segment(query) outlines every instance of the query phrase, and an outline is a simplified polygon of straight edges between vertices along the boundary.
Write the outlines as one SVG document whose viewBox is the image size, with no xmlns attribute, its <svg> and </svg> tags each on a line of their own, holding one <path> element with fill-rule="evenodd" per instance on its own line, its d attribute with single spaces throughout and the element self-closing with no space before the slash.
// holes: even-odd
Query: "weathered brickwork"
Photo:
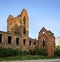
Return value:
<svg viewBox="0 0 60 62">
<path fill-rule="evenodd" d="M 36 39 L 29 38 L 29 49 L 32 50 L 36 47 L 38 40 Z"/>
<path fill-rule="evenodd" d="M 26 10 L 24 9 L 23 9 L 20 15 L 14 18 L 12 15 L 9 16 L 7 20 L 7 26 L 8 24 L 7 29 L 7 31 L 10 33 L 17 34 L 21 36 L 21 47 L 22 49 L 26 49 L 27 48 L 28 50 L 28 43 L 29 31 L 28 19 L 28 15 Z M 25 42 L 26 43 L 24 47 L 23 41 L 24 42 Z M 24 40 L 25 40 L 26 41 L 24 41 Z"/>
<path fill-rule="evenodd" d="M 0 47 L 9 48 L 20 49 L 21 39 L 20 35 L 18 35 L 14 34 L 14 35 L 9 33 L 3 32 L 0 31 Z M 19 38 L 19 44 L 16 44 L 16 38 Z M 8 41 L 9 41 L 11 40 L 11 42 L 9 44 Z M 10 37 L 11 37 L 11 39 L 7 38 Z"/>
<path fill-rule="evenodd" d="M 52 32 L 50 31 L 48 31 L 44 28 L 43 27 L 39 33 L 38 40 L 30 38 L 29 37 L 29 27 L 28 20 L 29 20 L 27 12 L 24 8 L 21 13 L 21 14 L 14 18 L 12 15 L 9 15 L 8 19 L 7 20 L 7 32 L 4 32 L 0 31 L 0 47 L 9 48 L 17 49 L 26 50 L 32 50 L 37 46 L 40 48 L 45 48 L 49 56 L 53 56 L 54 55 L 55 47 L 55 38 Z"/>
<path fill-rule="evenodd" d="M 48 31 L 43 27 L 39 33 L 38 40 L 38 44 L 40 49 L 41 48 L 47 49 L 46 50 L 48 54 L 48 56 L 50 56 L 54 55 L 55 47 L 55 39 L 54 34 L 50 31 Z"/>
</svg>

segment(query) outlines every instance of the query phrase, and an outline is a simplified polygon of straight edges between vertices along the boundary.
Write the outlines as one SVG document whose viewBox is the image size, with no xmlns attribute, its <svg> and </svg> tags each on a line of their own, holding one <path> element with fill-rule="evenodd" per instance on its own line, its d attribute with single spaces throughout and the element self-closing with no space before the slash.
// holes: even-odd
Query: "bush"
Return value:
<svg viewBox="0 0 60 62">
<path fill-rule="evenodd" d="M 55 56 L 60 56 L 60 46 L 57 46 L 55 52 Z"/>
<path fill-rule="evenodd" d="M 18 54 L 17 50 L 13 49 L 10 49 L 0 48 L 0 57 L 4 57 L 13 56 L 19 55 Z"/>
<path fill-rule="evenodd" d="M 48 55 L 45 49 L 40 49 L 37 47 L 35 47 L 34 50 L 30 50 L 30 54 L 33 55 L 40 55 L 47 56 Z"/>
<path fill-rule="evenodd" d="M 20 56 L 33 55 L 40 55 L 47 56 L 47 54 L 45 50 L 44 49 L 40 49 L 36 47 L 35 46 L 34 50 L 30 50 L 29 52 L 27 51 L 23 51 L 19 49 L 13 49 L 9 48 L 9 49 L 4 48 L 0 48 L 0 57 L 4 57 L 15 56 Z"/>
<path fill-rule="evenodd" d="M 0 48 L 0 57 L 4 57 L 15 56 L 20 56 L 29 55 L 29 52 L 27 51 L 23 51 L 19 49 L 13 49 L 9 48 L 9 49 L 4 48 Z"/>
<path fill-rule="evenodd" d="M 48 56 L 48 54 L 46 50 L 44 49 L 40 49 L 39 54 L 39 55 Z"/>
<path fill-rule="evenodd" d="M 3 57 L 8 56 L 7 51 L 6 49 L 2 48 L 0 48 L 0 57 Z"/>
<path fill-rule="evenodd" d="M 29 51 L 22 51 L 22 56 L 29 55 Z"/>
</svg>

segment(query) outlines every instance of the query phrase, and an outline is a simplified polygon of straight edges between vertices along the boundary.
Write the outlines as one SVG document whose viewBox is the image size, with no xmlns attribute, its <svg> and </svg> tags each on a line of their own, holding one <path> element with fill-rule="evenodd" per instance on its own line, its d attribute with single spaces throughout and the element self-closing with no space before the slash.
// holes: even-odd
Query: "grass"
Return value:
<svg viewBox="0 0 60 62">
<path fill-rule="evenodd" d="M 42 59 L 53 59 L 60 58 L 60 57 L 55 56 L 55 57 L 42 56 L 36 55 L 27 55 L 23 56 L 14 56 L 1 58 L 0 57 L 0 61 L 5 61 L 18 60 L 32 60 L 35 59 L 33 60 Z"/>
</svg>

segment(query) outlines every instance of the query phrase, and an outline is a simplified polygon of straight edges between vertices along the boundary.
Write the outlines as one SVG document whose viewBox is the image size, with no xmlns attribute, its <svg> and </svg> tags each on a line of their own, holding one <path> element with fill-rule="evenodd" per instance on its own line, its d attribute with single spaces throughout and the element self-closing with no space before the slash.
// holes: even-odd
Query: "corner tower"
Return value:
<svg viewBox="0 0 60 62">
<path fill-rule="evenodd" d="M 16 34 L 20 35 L 21 39 L 20 44 L 21 49 L 25 50 L 23 49 L 28 49 L 28 43 L 29 31 L 28 19 L 28 15 L 26 9 L 23 9 L 21 13 L 21 14 L 14 18 L 12 15 L 9 16 L 7 22 L 7 31 L 12 34 Z"/>
</svg>

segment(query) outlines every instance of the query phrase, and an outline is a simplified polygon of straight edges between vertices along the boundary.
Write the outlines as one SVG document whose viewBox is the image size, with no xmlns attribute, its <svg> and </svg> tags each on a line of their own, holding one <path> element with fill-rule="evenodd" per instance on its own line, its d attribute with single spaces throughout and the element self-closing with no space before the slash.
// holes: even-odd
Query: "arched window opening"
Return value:
<svg viewBox="0 0 60 62">
<path fill-rule="evenodd" d="M 24 15 L 23 22 L 25 26 L 26 21 L 26 17 Z"/>
<path fill-rule="evenodd" d="M 23 39 L 23 43 L 25 47 L 26 44 L 26 39 Z"/>
<path fill-rule="evenodd" d="M 43 38 L 43 47 L 45 47 L 45 40 Z"/>
<path fill-rule="evenodd" d="M 26 36 L 26 27 L 23 28 L 23 32 Z"/>
<path fill-rule="evenodd" d="M 34 45 L 36 45 L 36 42 L 34 42 Z"/>
<path fill-rule="evenodd" d="M 31 46 L 31 41 L 29 41 L 29 46 Z"/>
</svg>

